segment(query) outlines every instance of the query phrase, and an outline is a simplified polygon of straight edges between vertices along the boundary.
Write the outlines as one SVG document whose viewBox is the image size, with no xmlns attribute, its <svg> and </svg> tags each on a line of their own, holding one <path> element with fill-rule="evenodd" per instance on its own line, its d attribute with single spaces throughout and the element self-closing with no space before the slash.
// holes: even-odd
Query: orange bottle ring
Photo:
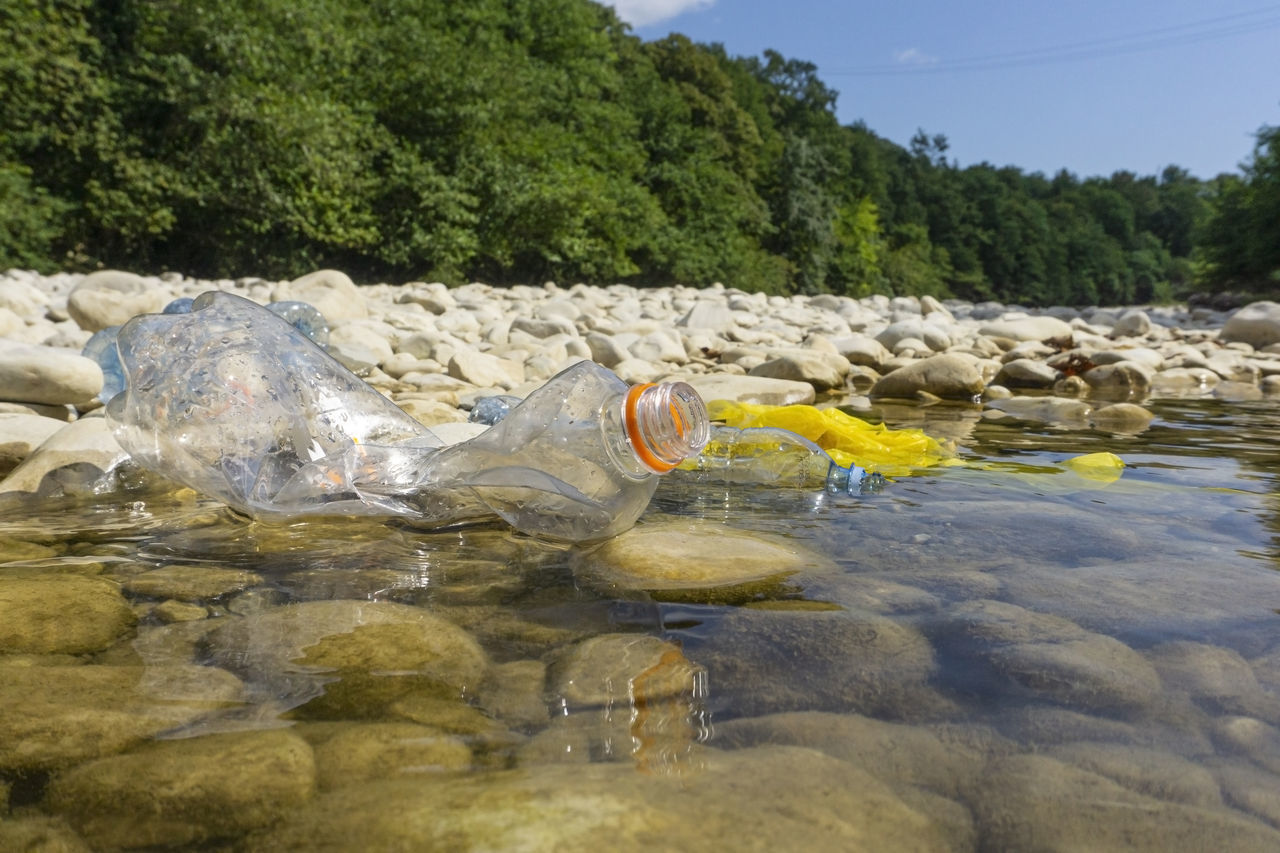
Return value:
<svg viewBox="0 0 1280 853">
<path fill-rule="evenodd" d="M 658 458 L 650 449 L 642 434 L 637 411 L 640 397 L 644 391 L 656 385 L 656 383 L 645 383 L 632 386 L 626 395 L 624 407 L 624 419 L 627 436 L 637 456 L 644 465 L 657 473 L 665 473 L 674 469 L 678 463 L 669 463 Z"/>
</svg>

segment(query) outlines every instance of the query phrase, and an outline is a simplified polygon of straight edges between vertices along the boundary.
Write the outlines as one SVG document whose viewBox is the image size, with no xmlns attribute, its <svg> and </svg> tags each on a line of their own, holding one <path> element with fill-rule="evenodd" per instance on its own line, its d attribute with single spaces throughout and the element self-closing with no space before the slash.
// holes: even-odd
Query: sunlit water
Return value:
<svg viewBox="0 0 1280 853">
<path fill-rule="evenodd" d="M 957 439 L 963 465 L 898 480 L 862 500 L 744 488 L 728 492 L 664 483 L 641 525 L 689 519 L 781 543 L 801 557 L 784 575 L 705 589 L 650 589 L 597 572 L 589 554 L 492 529 L 434 532 L 364 521 L 258 526 L 187 494 L 148 496 L 125 505 L 59 501 L 10 506 L 0 521 L 0 598 L 5 582 L 86 574 L 119 583 L 137 621 L 97 652 L 0 656 L 0 805 L 10 802 L 0 838 L 81 838 L 94 848 L 164 845 L 196 849 L 691 848 L 733 842 L 874 849 L 1254 849 L 1280 839 L 1280 563 L 1276 478 L 1280 468 L 1280 403 L 1188 399 L 1147 401 L 1157 419 L 1136 436 L 980 418 L 976 408 L 887 409 L 869 414 Z M 145 582 L 146 572 L 174 565 L 223 571 L 226 582 L 209 594 Z M 1068 458 L 1105 449 L 1125 460 L 1123 477 L 1106 485 L 1062 468 Z M 55 670 L 113 674 L 96 691 Z M 311 603 L 302 622 L 274 618 L 297 603 Z M 465 653 L 479 663 L 441 662 L 432 655 Z"/>
</svg>

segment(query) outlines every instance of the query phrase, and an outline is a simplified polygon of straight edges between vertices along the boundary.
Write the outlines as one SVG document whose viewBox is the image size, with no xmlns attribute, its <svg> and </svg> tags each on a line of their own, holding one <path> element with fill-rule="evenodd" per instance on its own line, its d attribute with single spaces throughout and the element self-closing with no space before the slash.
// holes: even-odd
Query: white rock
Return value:
<svg viewBox="0 0 1280 853">
<path fill-rule="evenodd" d="M 709 373 L 697 376 L 679 377 L 693 387 L 705 401 L 722 400 L 770 405 L 812 404 L 816 397 L 813 385 L 807 382 L 756 376 L 743 376 L 718 373 Z"/>
<path fill-rule="evenodd" d="M 70 466 L 89 466 L 102 474 L 111 471 L 130 458 L 116 441 L 103 417 L 86 417 L 65 425 L 46 440 L 22 463 L 0 482 L 0 493 L 15 492 L 37 492 L 48 475 Z"/>
<path fill-rule="evenodd" d="M 1044 362 L 1024 358 L 1011 361 L 1003 364 L 993 381 L 998 384 L 1011 388 L 1049 388 L 1059 377 L 1058 371 Z"/>
<path fill-rule="evenodd" d="M 1140 309 L 1130 309 L 1122 314 L 1117 320 L 1113 327 L 1113 333 L 1117 336 L 1142 336 L 1148 334 L 1152 328 L 1152 324 L 1149 315 Z"/>
<path fill-rule="evenodd" d="M 419 305 L 429 312 L 436 315 L 441 314 L 457 305 L 456 301 L 445 285 L 441 283 L 432 283 L 428 284 L 417 282 L 406 285 L 396 298 L 397 303 L 410 303 Z"/>
<path fill-rule="evenodd" d="M 1037 340 L 1041 341 L 1052 338 L 1069 337 L 1072 333 L 1072 327 L 1062 320 L 1047 316 L 1004 319 L 983 324 L 978 330 L 981 335 L 1007 338 L 1017 341 Z"/>
<path fill-rule="evenodd" d="M 813 386 L 816 391 L 824 391 L 841 387 L 849 371 L 849 363 L 842 356 L 806 350 L 791 350 L 751 368 L 748 373 L 753 376 L 805 382 Z"/>
<path fill-rule="evenodd" d="M 951 346 L 951 338 L 945 329 L 924 318 L 916 317 L 893 323 L 876 336 L 876 340 L 890 350 L 894 350 L 902 339 L 913 338 L 923 342 L 930 351 L 941 352 Z"/>
<path fill-rule="evenodd" d="M 664 362 L 676 364 L 686 364 L 689 359 L 682 343 L 676 335 L 668 331 L 664 330 L 649 333 L 644 335 L 628 347 L 629 352 L 634 358 L 651 362 Z"/>
<path fill-rule="evenodd" d="M 1219 335 L 1219 340 L 1246 342 L 1257 348 L 1263 347 L 1280 342 L 1280 303 L 1269 301 L 1260 301 L 1245 306 L 1234 313 L 1227 319 Z"/>
<path fill-rule="evenodd" d="M 448 360 L 448 375 L 481 387 L 499 387 L 509 389 L 524 381 L 524 370 L 521 364 L 489 354 L 469 349 L 460 349 Z"/>
<path fill-rule="evenodd" d="M 346 322 L 368 317 L 368 309 L 365 298 L 349 276 L 340 271 L 324 269 L 313 272 L 289 282 L 278 285 L 271 296 L 274 301 L 288 301 L 293 300 L 307 302 L 320 311 L 332 329 Z"/>
<path fill-rule="evenodd" d="M 158 285 L 132 273 L 113 270 L 104 270 L 89 274 L 72 290 L 67 299 L 67 311 L 82 329 L 93 332 L 115 325 L 120 325 L 137 314 L 160 312 L 169 300 L 169 294 Z"/>
<path fill-rule="evenodd" d="M 0 279 L 0 307 L 11 311 L 26 322 L 44 318 L 49 306 L 49 297 L 38 288 L 28 282 L 10 278 Z"/>
<path fill-rule="evenodd" d="M 37 447 L 66 425 L 65 421 L 34 414 L 10 413 L 0 413 L 0 477 L 6 475 L 32 454 Z"/>
<path fill-rule="evenodd" d="M 0 400 L 45 404 L 80 404 L 92 400 L 103 387 L 103 374 L 97 363 L 72 351 L 50 347 L 0 340 Z"/>
</svg>

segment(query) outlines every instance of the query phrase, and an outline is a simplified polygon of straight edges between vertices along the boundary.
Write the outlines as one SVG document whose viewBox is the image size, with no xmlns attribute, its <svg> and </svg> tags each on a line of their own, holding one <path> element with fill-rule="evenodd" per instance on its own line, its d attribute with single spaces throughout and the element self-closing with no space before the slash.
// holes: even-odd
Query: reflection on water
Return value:
<svg viewBox="0 0 1280 853">
<path fill-rule="evenodd" d="M 489 528 L 428 532 L 360 519 L 256 524 L 185 493 L 153 495 L 121 505 L 51 502 L 6 506 L 0 534 L 0 849 L 59 843 L 105 849 L 157 846 L 261 849 L 703 847 L 784 845 L 840 849 L 1280 849 L 1280 510 L 1280 403 L 1154 400 L 1152 426 L 1130 436 L 978 417 L 977 410 L 942 406 L 871 413 L 957 441 L 964 466 L 927 472 L 861 499 L 743 488 L 717 491 L 664 483 L 645 518 L 645 546 L 585 552 Z M 1106 450 L 1126 461 L 1121 479 L 1105 484 L 1071 472 L 1065 459 Z M 705 587 L 673 584 L 670 560 L 696 559 Z"/>
</svg>

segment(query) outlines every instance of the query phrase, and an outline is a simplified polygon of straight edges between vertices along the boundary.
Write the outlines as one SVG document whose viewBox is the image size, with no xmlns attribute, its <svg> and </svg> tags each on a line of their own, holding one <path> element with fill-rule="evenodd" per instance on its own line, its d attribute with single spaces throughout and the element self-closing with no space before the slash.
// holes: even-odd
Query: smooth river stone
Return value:
<svg viewBox="0 0 1280 853">
<path fill-rule="evenodd" d="M 323 315 L 332 329 L 347 321 L 366 318 L 368 314 L 368 306 L 364 296 L 346 273 L 337 270 L 323 269 L 304 275 L 292 281 L 277 285 L 272 294 L 272 301 L 300 301 L 312 305 Z"/>
<path fill-rule="evenodd" d="M 137 314 L 160 312 L 170 300 L 170 294 L 158 283 L 129 272 L 113 270 L 103 270 L 87 275 L 67 296 L 67 312 L 84 331 L 95 332 L 108 327 L 121 325 Z"/>
<path fill-rule="evenodd" d="M 262 576 L 250 571 L 203 566 L 169 565 L 131 577 L 124 585 L 125 590 L 136 595 L 190 602 L 216 598 L 234 593 L 262 583 Z"/>
<path fill-rule="evenodd" d="M 345 725 L 337 732 L 313 748 L 320 790 L 331 790 L 401 776 L 468 769 L 472 761 L 471 750 L 461 738 L 443 732 L 437 728 L 410 723 L 393 722 Z"/>
<path fill-rule="evenodd" d="M 376 782 L 322 795 L 282 825 L 250 840 L 249 849 L 331 851 L 358 849 L 556 850 L 565 853 L 596 853 L 603 849 L 664 848 L 769 850 L 773 849 L 911 851 L 922 853 L 951 849 L 937 821 L 910 807 L 884 784 L 865 772 L 813 750 L 788 746 L 728 751 L 702 750 L 697 771 L 686 780 L 639 773 L 629 763 L 553 764 L 523 766 L 520 770 L 459 777 L 425 775 L 418 779 Z"/>
<path fill-rule="evenodd" d="M 116 583 L 105 579 L 71 574 L 60 574 L 43 577 L 8 578 L 0 576 L 0 651 L 42 654 L 79 654 L 101 650 L 112 644 L 135 624 L 136 618 Z"/>
<path fill-rule="evenodd" d="M 421 608 L 387 602 L 337 600 L 305 602 L 277 607 L 242 617 L 229 619 L 209 634 L 208 641 L 213 661 L 265 682 L 266 689 L 278 689 L 283 701 L 313 701 L 308 710 L 314 715 L 365 718 L 409 691 L 424 690 L 455 698 L 477 690 L 489 665 L 485 653 L 467 631 Z"/>
<path fill-rule="evenodd" d="M 1226 853 L 1280 849 L 1280 832 L 1234 810 L 1172 803 L 1129 790 L 1110 779 L 1044 755 L 1021 755 L 994 759 L 967 799 L 972 803 L 981 839 L 992 850 L 1211 850 Z"/>
<path fill-rule="evenodd" d="M 1142 655 L 1114 638 L 1087 631 L 1069 620 L 996 601 L 981 600 L 961 603 L 939 618 L 934 628 L 947 651 L 987 665 L 998 680 L 1005 680 L 1046 699 L 1091 710 L 1118 710 L 1148 707 L 1161 693 L 1161 681 L 1154 668 Z"/>
<path fill-rule="evenodd" d="M 45 809 L 68 820 L 97 846 L 107 849 L 186 845 L 239 834 L 277 822 L 310 800 L 317 784 L 312 749 L 299 735 L 283 730 L 214 735 L 150 743 L 127 754 L 98 759 L 60 774 L 51 781 L 44 800 Z"/>
<path fill-rule="evenodd" d="M 92 360 L 68 349 L 22 343 L 0 339 L 0 400 L 25 403 L 57 405 L 64 404 L 80 404 L 92 400 L 104 386 L 102 368 Z"/>
<path fill-rule="evenodd" d="M 810 405 L 816 400 L 814 386 L 808 382 L 759 376 L 743 376 L 720 373 L 710 373 L 690 376 L 673 376 L 668 378 L 688 382 L 705 401 L 724 400 L 769 405 L 792 405 L 797 404 Z"/>
<path fill-rule="evenodd" d="M 1089 742 L 1077 742 L 1055 746 L 1045 751 L 1051 756 L 1080 768 L 1106 777 L 1130 790 L 1163 800 L 1207 807 L 1222 806 L 1222 799 L 1218 783 L 1210 771 L 1196 763 L 1167 751 L 1130 745 Z"/>
<path fill-rule="evenodd" d="M 1259 301 L 1245 306 L 1234 313 L 1227 319 L 1219 335 L 1221 341 L 1234 341 L 1247 343 L 1258 349 L 1280 342 L 1280 304 L 1272 301 Z"/>
<path fill-rule="evenodd" d="M 778 744 L 809 747 L 849 762 L 893 786 L 914 785 L 948 796 L 955 796 L 966 783 L 977 781 L 988 758 L 984 753 L 970 746 L 946 743 L 927 727 L 882 721 L 855 714 L 838 714 L 819 712 L 794 712 L 732 720 L 716 725 L 714 745 L 731 748 Z"/>
<path fill-rule="evenodd" d="M 648 701 L 695 693 L 702 668 L 686 660 L 678 646 L 650 635 L 638 634 L 607 634 L 591 638 L 560 651 L 551 662 L 548 673 L 549 689 L 572 708 L 625 705 L 634 698 Z"/>
<path fill-rule="evenodd" d="M 227 670 L 193 665 L 141 667 L 128 666 L 0 666 L 0 764 L 0 769 L 19 771 L 55 769 L 123 751 L 161 732 L 185 724 L 211 711 L 241 703 L 245 686 Z"/>
<path fill-rule="evenodd" d="M 53 474 L 53 480 L 58 480 L 62 469 L 68 469 L 66 479 L 73 483 L 82 483 L 85 478 L 112 471 L 130 458 L 115 439 L 105 418 L 99 417 L 86 417 L 68 424 L 44 442 L 0 483 L 0 492 L 36 492 L 51 485 L 45 479 Z"/>
<path fill-rule="evenodd" d="M 877 381 L 870 390 L 870 396 L 875 397 L 910 399 L 923 392 L 942 398 L 969 400 L 981 393 L 985 385 L 981 372 L 974 359 L 957 354 L 945 353 L 909 363 L 894 370 Z"/>
<path fill-rule="evenodd" d="M 831 560 L 784 539 L 757 534 L 702 520 L 644 523 L 615 537 L 575 559 L 575 568 L 597 575 L 622 588 L 655 590 L 702 589 L 757 583 L 804 571 L 824 571 L 831 568 Z"/>
<path fill-rule="evenodd" d="M 67 424 L 63 421 L 35 414 L 14 413 L 0 412 L 0 477 L 5 476 L 29 456 L 42 443 Z"/>
<path fill-rule="evenodd" d="M 809 383 L 817 391 L 826 391 L 840 388 L 850 369 L 849 362 L 838 354 L 804 350 L 791 350 L 751 368 L 748 375 Z"/>
<path fill-rule="evenodd" d="M 1074 329 L 1067 323 L 1051 316 L 1037 316 L 1020 318 L 1002 319 L 983 324 L 978 331 L 981 336 L 1006 338 L 1016 341 L 1026 341 L 1033 340 L 1042 341 L 1047 339 L 1068 337 L 1072 335 Z"/>
<path fill-rule="evenodd" d="M 849 610 L 812 611 L 791 609 L 737 608 L 718 620 L 706 641 L 685 649 L 691 659 L 706 667 L 711 679 L 709 706 L 730 709 L 736 715 L 747 716 L 800 710 L 847 711 L 904 719 L 923 719 L 952 710 L 926 683 L 935 672 L 934 652 L 928 640 L 911 624 L 877 615 Z"/>
</svg>

